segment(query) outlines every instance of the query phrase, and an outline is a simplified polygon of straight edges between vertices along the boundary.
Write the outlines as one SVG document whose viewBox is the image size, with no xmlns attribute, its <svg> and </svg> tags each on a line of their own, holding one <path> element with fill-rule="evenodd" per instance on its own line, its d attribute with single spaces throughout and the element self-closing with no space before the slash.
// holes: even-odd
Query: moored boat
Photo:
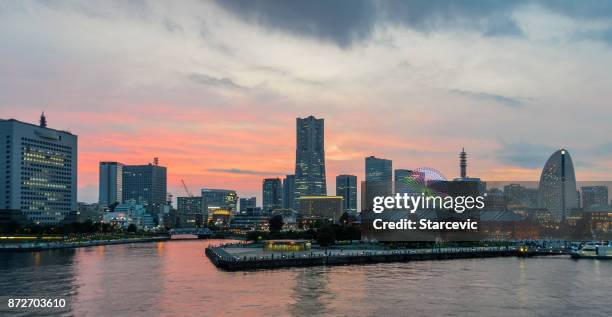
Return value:
<svg viewBox="0 0 612 317">
<path fill-rule="evenodd" d="M 570 253 L 572 257 L 578 259 L 578 258 L 597 259 L 612 259 L 612 244 L 608 243 L 609 244 L 593 243 L 587 243 L 579 249 Z"/>
</svg>

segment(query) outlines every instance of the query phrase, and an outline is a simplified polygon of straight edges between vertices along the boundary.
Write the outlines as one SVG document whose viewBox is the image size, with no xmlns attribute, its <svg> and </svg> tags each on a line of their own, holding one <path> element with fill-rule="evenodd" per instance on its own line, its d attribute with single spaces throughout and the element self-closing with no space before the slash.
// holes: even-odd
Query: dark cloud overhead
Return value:
<svg viewBox="0 0 612 317">
<path fill-rule="evenodd" d="M 593 19 L 603 19 L 610 20 L 612 17 L 612 1 L 600 0 L 541 0 L 539 1 L 533 1 L 533 2 L 558 13 L 572 18 Z"/>
<path fill-rule="evenodd" d="M 420 0 L 412 1 L 392 0 L 380 2 L 380 13 L 382 22 L 396 23 L 421 32 L 431 32 L 446 29 L 460 29 L 473 31 L 490 36 L 503 35 L 521 35 L 522 31 L 512 17 L 513 10 L 523 2 L 519 1 L 501 1 L 483 0 L 461 1 L 437 0 Z"/>
<path fill-rule="evenodd" d="M 236 83 L 232 80 L 228 78 L 217 78 L 206 74 L 198 73 L 193 73 L 188 76 L 189 80 L 195 83 L 205 85 L 230 89 L 244 89 L 247 88 Z"/>
<path fill-rule="evenodd" d="M 421 32 L 431 32 L 443 29 L 463 29 L 476 31 L 486 36 L 511 36 L 522 35 L 522 31 L 512 18 L 512 9 L 520 2 L 512 2 L 481 0 L 475 1 L 448 1 L 444 0 L 412 1 L 339 0 L 333 1 L 230 0 L 216 1 L 221 7 L 245 20 L 262 26 L 270 30 L 277 30 L 298 36 L 302 36 L 332 42 L 342 47 L 349 46 L 355 42 L 369 38 L 377 25 L 400 25 Z"/>
<path fill-rule="evenodd" d="M 524 106 L 524 102 L 518 98 L 511 97 L 495 94 L 480 92 L 476 92 L 456 89 L 452 89 L 451 93 L 481 101 L 485 101 L 494 102 L 508 107 L 515 108 L 519 108 Z"/>
<path fill-rule="evenodd" d="M 272 172 L 260 171 L 251 170 L 237 169 L 233 168 L 231 169 L 222 169 L 215 168 L 211 169 L 208 169 L 208 171 L 212 172 L 227 173 L 231 174 L 250 175 L 264 176 L 277 175 L 282 175 L 283 173 Z"/>
<path fill-rule="evenodd" d="M 271 30 L 278 30 L 299 36 L 305 36 L 335 43 L 340 46 L 349 46 L 353 41 L 363 39 L 370 36 L 375 21 L 376 3 L 366 0 L 344 0 L 326 1 L 322 0 L 304 1 L 262 0 L 234 0 L 224 1 L 216 1 L 222 7 L 245 20 L 265 27 Z"/>
<path fill-rule="evenodd" d="M 475 32 L 485 37 L 519 37 L 524 35 L 524 31 L 514 18 L 514 12 L 518 8 L 530 5 L 538 6 L 570 18 L 603 19 L 612 20 L 612 1 L 552 1 L 519 0 L 513 1 L 479 0 L 458 1 L 446 0 L 394 0 L 380 1 L 376 0 L 296 1 L 270 0 L 218 0 L 216 4 L 246 21 L 265 27 L 269 30 L 284 32 L 289 34 L 331 42 L 341 47 L 346 47 L 356 42 L 369 39 L 377 26 L 401 26 L 423 33 L 451 30 L 459 30 Z M 606 33 L 590 38 L 610 42 Z"/>
</svg>

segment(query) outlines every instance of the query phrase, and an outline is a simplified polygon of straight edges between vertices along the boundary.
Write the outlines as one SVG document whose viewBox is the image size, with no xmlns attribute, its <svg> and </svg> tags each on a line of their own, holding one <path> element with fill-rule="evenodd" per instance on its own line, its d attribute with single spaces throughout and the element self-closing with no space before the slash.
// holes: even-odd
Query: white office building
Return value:
<svg viewBox="0 0 612 317">
<path fill-rule="evenodd" d="M 0 119 L 0 209 L 19 210 L 31 221 L 38 224 L 56 224 L 63 220 L 70 212 L 77 210 L 77 136 L 69 132 L 46 128 L 46 120 L 43 113 L 40 121 L 40 125 L 36 125 L 18 121 L 14 119 L 4 120 Z"/>
</svg>

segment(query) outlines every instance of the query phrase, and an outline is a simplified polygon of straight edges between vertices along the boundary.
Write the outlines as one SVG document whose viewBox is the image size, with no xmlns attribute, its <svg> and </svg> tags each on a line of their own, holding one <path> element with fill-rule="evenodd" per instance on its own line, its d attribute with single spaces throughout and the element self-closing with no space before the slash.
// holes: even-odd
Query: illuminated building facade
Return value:
<svg viewBox="0 0 612 317">
<path fill-rule="evenodd" d="M 308 118 L 296 118 L 296 154 L 295 181 L 296 191 L 298 194 L 298 198 L 304 196 L 322 196 L 327 195 L 325 172 L 324 133 L 324 119 L 318 119 L 310 115 Z"/>
<path fill-rule="evenodd" d="M 338 222 L 344 211 L 343 204 L 343 198 L 340 196 L 304 196 L 299 198 L 299 212 L 301 217 L 306 220 L 324 220 L 336 223 Z"/>
<path fill-rule="evenodd" d="M 68 132 L 47 128 L 45 116 L 42 114 L 40 126 L 22 122 L 13 119 L 5 120 L 0 120 L 0 209 L 20 210 L 31 222 L 42 224 L 57 224 L 61 221 L 72 211 L 77 211 L 77 136 Z"/>
<path fill-rule="evenodd" d="M 263 210 L 266 211 L 282 208 L 282 184 L 280 178 L 267 178 L 263 180 L 262 188 Z"/>
<path fill-rule="evenodd" d="M 570 211 L 577 208 L 578 204 L 575 173 L 571 157 L 567 150 L 561 149 L 552 154 L 544 166 L 539 183 L 539 197 L 538 199 L 540 207 L 548 210 L 552 215 L 556 221 L 564 222 Z"/>
<path fill-rule="evenodd" d="M 289 252 L 293 252 L 306 251 L 311 249 L 311 245 L 310 241 L 306 240 L 268 240 L 264 242 L 263 247 L 264 251 L 272 251 Z"/>
<path fill-rule="evenodd" d="M 235 190 L 217 189 L 202 189 L 201 193 L 208 210 L 209 217 L 217 210 L 221 210 L 228 211 L 232 213 L 236 213 L 237 208 L 238 197 Z"/>
</svg>

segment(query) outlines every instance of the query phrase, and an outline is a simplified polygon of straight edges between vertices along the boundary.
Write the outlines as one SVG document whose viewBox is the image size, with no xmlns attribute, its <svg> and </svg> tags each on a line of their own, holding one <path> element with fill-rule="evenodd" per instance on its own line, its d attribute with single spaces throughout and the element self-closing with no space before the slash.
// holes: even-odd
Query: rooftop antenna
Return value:
<svg viewBox="0 0 612 317">
<path fill-rule="evenodd" d="M 44 111 L 42 111 L 40 118 L 40 127 L 47 127 L 46 117 L 45 116 Z"/>
</svg>

